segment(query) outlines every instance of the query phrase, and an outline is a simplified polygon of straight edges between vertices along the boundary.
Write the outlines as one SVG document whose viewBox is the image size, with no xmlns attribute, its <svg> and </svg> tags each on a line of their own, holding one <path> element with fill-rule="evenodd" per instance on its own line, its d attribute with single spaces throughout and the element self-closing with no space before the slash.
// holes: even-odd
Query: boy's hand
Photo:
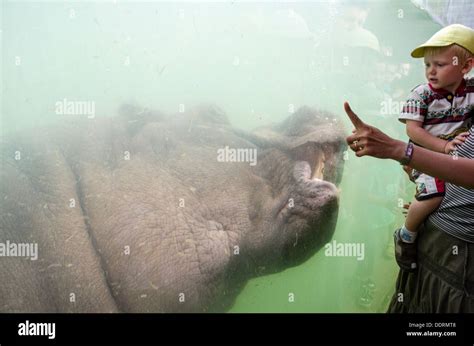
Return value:
<svg viewBox="0 0 474 346">
<path fill-rule="evenodd" d="M 463 132 L 456 136 L 452 141 L 448 141 L 445 146 L 444 151 L 447 155 L 448 154 L 456 149 L 456 146 L 461 144 L 464 143 L 467 137 L 468 135 L 469 137 L 469 132 Z"/>
</svg>

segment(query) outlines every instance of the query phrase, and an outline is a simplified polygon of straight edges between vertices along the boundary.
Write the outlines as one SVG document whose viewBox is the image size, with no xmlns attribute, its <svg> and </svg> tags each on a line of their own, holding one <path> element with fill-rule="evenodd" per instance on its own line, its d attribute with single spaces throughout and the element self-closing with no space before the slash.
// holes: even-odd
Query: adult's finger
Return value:
<svg viewBox="0 0 474 346">
<path fill-rule="evenodd" d="M 345 111 L 349 117 L 352 123 L 356 129 L 359 129 L 365 126 L 365 124 L 352 110 L 348 102 L 344 102 L 344 107 Z"/>
<path fill-rule="evenodd" d="M 354 134 L 349 136 L 346 139 L 347 144 L 351 145 L 354 141 L 358 141 L 359 139 L 359 135 Z"/>
<path fill-rule="evenodd" d="M 359 146 L 355 152 L 355 154 L 357 157 L 361 157 L 367 155 L 368 155 L 368 149 L 366 147 L 362 147 L 362 148 L 361 150 Z"/>
<path fill-rule="evenodd" d="M 351 143 L 350 142 L 349 147 L 354 152 L 357 157 L 360 157 L 368 154 L 368 150 L 366 146 L 364 144 L 360 143 Z"/>
</svg>

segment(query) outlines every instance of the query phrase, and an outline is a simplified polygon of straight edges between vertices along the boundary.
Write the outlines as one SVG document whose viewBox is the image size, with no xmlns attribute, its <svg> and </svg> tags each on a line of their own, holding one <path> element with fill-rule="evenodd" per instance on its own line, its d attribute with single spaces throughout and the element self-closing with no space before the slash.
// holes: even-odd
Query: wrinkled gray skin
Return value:
<svg viewBox="0 0 474 346">
<path fill-rule="evenodd" d="M 62 120 L 59 126 L 15 134 L 2 143 L 0 218 L 0 241 L 38 243 L 38 261 L 16 257 L 0 257 L 0 312 L 195 312 L 228 310 L 249 278 L 280 271 L 304 262 L 333 236 L 338 210 L 338 190 L 334 184 L 339 183 L 342 169 L 342 151 L 346 148 L 341 124 L 330 114 L 304 107 L 281 123 L 248 133 L 231 127 L 224 113 L 215 106 L 199 106 L 188 112 L 166 117 L 160 113 L 127 105 L 121 107 L 118 117 L 108 118 Z M 217 162 L 217 148 L 258 148 L 258 165 L 252 166 L 247 162 Z M 15 151 L 20 151 L 21 160 L 14 160 Z M 321 170 L 323 153 L 325 161 L 324 175 Z M 71 294 L 75 294 L 75 302 L 70 302 Z M 324 179 L 312 179 L 313 175 Z"/>
</svg>

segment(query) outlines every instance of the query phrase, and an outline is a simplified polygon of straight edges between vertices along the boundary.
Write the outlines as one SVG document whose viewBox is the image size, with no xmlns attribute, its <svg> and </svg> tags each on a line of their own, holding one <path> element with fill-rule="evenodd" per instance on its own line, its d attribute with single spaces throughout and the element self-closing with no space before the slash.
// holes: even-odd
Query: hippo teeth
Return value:
<svg viewBox="0 0 474 346">
<path fill-rule="evenodd" d="M 315 161 L 312 170 L 311 180 L 315 180 L 316 181 L 320 180 L 324 180 L 324 176 L 325 158 L 324 152 L 321 152 L 321 155 L 318 156 Z"/>
<path fill-rule="evenodd" d="M 337 196 L 339 192 L 337 187 L 332 182 L 324 180 L 314 176 L 314 172 L 317 172 L 317 170 L 311 170 L 311 166 L 308 161 L 296 161 L 293 171 L 293 175 L 301 192 L 306 196 L 308 192 L 313 199 L 316 195 L 324 194 Z"/>
<path fill-rule="evenodd" d="M 298 161 L 305 161 L 308 165 L 309 171 L 307 174 L 307 180 L 320 181 L 324 180 L 324 174 L 326 158 L 324 148 L 320 145 L 316 143 L 306 143 L 295 148 L 293 152 L 294 154 L 294 158 Z"/>
<path fill-rule="evenodd" d="M 312 182 L 310 181 L 319 182 L 324 182 L 321 164 L 316 163 L 313 169 L 311 169 L 311 164 L 307 161 L 298 161 L 295 165 L 293 173 L 296 180 L 303 182 Z"/>
</svg>

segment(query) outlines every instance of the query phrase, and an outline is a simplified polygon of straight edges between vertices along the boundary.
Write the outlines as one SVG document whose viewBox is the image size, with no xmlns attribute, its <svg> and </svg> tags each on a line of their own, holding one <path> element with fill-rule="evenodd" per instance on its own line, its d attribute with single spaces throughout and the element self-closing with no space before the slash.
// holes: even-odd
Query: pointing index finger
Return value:
<svg viewBox="0 0 474 346">
<path fill-rule="evenodd" d="M 364 122 L 353 112 L 348 102 L 344 102 L 344 107 L 345 111 L 349 117 L 352 123 L 356 129 L 359 129 L 365 126 Z"/>
</svg>

